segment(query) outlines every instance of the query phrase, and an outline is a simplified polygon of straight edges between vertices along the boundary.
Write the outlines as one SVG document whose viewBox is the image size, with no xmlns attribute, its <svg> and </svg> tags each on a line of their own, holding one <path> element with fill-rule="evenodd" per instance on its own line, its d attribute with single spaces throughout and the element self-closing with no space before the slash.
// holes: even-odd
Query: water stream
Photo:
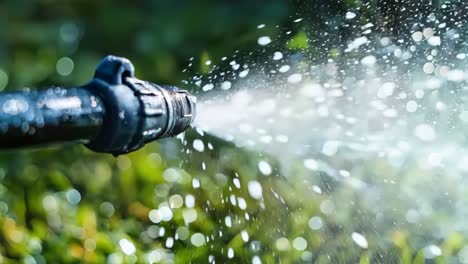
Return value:
<svg viewBox="0 0 468 264">
<path fill-rule="evenodd" d="M 468 100 L 466 92 L 468 77 L 466 46 L 458 45 L 465 36 L 460 23 L 449 29 L 444 21 L 428 18 L 432 26 L 417 25 L 401 39 L 374 33 L 372 23 L 362 25 L 360 34 L 349 39 L 347 47 L 330 52 L 326 62 L 317 63 L 313 56 L 318 54 L 306 49 L 294 50 L 278 47 L 273 36 L 261 36 L 258 40 L 263 61 L 254 61 L 237 57 L 225 58 L 220 62 L 226 69 L 204 79 L 196 77 L 188 82 L 198 86 L 198 114 L 196 126 L 201 135 L 210 134 L 231 142 L 239 148 L 273 156 L 279 163 L 270 163 L 260 155 L 257 161 L 258 169 L 264 177 L 284 176 L 286 181 L 299 181 L 317 194 L 328 193 L 320 205 L 322 216 L 309 216 L 308 225 L 311 230 L 321 229 L 324 216 L 338 222 L 359 212 L 368 216 L 356 221 L 356 226 L 340 227 L 349 230 L 349 237 L 360 248 L 369 248 L 369 236 L 377 236 L 376 244 L 381 244 L 391 237 L 385 233 L 413 227 L 435 229 L 436 237 L 419 241 L 425 258 L 433 258 L 443 254 L 435 242 L 454 232 L 468 233 L 465 223 L 468 186 L 467 182 L 468 164 Z M 249 182 L 249 196 L 260 200 L 268 187 L 262 185 L 262 180 Z M 212 150 L 201 136 L 192 142 L 187 142 L 188 147 L 194 154 Z M 343 187 L 336 189 L 329 187 L 327 181 L 319 180 L 324 175 Z M 356 14 L 348 12 L 346 19 L 355 20 Z M 277 240 L 276 248 L 281 251 L 282 242 Z M 435 223 L 435 217 L 443 217 L 443 221 Z M 366 234 L 366 225 L 374 234 Z M 210 61 L 207 65 L 216 68 Z M 301 205 L 308 204 L 306 198 Z"/>
</svg>

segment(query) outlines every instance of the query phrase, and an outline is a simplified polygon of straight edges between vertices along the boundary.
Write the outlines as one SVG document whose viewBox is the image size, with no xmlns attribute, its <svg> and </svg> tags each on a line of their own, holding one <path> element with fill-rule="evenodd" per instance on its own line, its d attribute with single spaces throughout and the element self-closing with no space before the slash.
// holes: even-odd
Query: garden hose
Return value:
<svg viewBox="0 0 468 264">
<path fill-rule="evenodd" d="M 44 90 L 26 90 L 0 93 L 0 149 L 14 148 L 58 142 L 77 141 L 83 143 L 90 149 L 97 152 L 111 153 L 115 155 L 127 153 L 139 149 L 147 143 L 161 138 L 174 136 L 183 132 L 190 126 L 195 117 L 195 110 L 196 98 L 186 91 L 173 86 L 161 86 L 134 78 L 134 67 L 128 59 L 108 55 L 97 67 L 94 78 L 86 85 L 74 88 L 51 87 Z"/>
</svg>

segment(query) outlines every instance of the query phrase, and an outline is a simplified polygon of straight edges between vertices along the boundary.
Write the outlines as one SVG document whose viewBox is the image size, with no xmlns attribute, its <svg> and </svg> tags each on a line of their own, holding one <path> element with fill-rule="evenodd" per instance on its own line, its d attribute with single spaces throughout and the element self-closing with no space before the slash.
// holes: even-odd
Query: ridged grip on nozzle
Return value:
<svg viewBox="0 0 468 264">
<path fill-rule="evenodd" d="M 176 87 L 170 86 L 160 86 L 166 99 L 166 102 L 168 107 L 170 119 L 167 126 L 166 130 L 163 135 L 164 137 L 170 136 L 174 136 L 179 134 L 186 130 L 193 122 L 195 118 L 196 112 L 196 98 L 186 91 L 185 90 L 181 90 Z"/>
<path fill-rule="evenodd" d="M 195 117 L 195 106 L 196 100 L 194 96 L 190 95 L 187 91 L 181 90 L 173 86 L 161 86 L 134 78 L 128 77 L 125 82 L 134 92 L 139 99 L 141 107 L 140 114 L 140 126 L 139 131 L 131 145 L 138 148 L 151 141 L 161 138 L 175 136 L 186 130 L 191 124 Z"/>
</svg>

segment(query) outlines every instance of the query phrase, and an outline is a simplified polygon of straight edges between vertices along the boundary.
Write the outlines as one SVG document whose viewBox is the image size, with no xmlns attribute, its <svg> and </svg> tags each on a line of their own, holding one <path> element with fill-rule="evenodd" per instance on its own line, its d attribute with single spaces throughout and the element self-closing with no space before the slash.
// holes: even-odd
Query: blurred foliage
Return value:
<svg viewBox="0 0 468 264">
<path fill-rule="evenodd" d="M 213 145 L 213 150 L 191 155 L 180 152 L 185 148 L 176 138 L 150 144 L 138 152 L 118 157 L 93 153 L 78 145 L 57 146 L 39 150 L 20 150 L 0 153 L 0 263 L 149 263 L 153 262 L 172 263 L 250 263 L 258 258 L 264 263 L 455 263 L 468 259 L 467 234 L 457 233 L 440 237 L 438 230 L 445 214 L 435 214 L 425 222 L 409 223 L 405 219 L 407 210 L 394 210 L 400 198 L 394 192 L 380 193 L 378 201 L 362 194 L 322 172 L 312 173 L 299 164 L 283 171 L 276 170 L 271 177 L 262 176 L 257 167 L 259 156 L 275 164 L 275 158 L 238 149 L 213 137 L 205 136 Z M 253 2 L 245 0 L 160 1 L 12 0 L 0 2 L 0 90 L 51 85 L 80 85 L 91 79 L 96 63 L 107 54 L 126 56 L 135 64 L 138 77 L 156 82 L 177 84 L 197 73 L 209 73 L 208 60 L 220 61 L 220 57 L 232 55 L 239 49 L 246 53 L 257 49 L 258 24 L 279 25 L 266 28 L 262 33 L 272 35 L 285 30 L 293 30 L 292 40 L 280 39 L 286 47 L 295 50 L 321 46 L 330 47 L 329 52 L 314 54 L 319 59 L 330 55 L 335 57 L 352 30 L 338 27 L 347 9 L 360 10 L 362 17 L 374 22 L 382 32 L 404 24 L 405 15 L 397 16 L 398 1 L 305 1 L 262 0 Z M 372 181 L 374 175 L 384 172 L 389 180 L 396 175 L 406 184 L 401 189 L 429 183 L 420 180 L 423 174 L 428 178 L 437 178 L 437 172 L 408 168 L 402 173 L 383 160 L 376 158 L 362 166 L 334 160 L 332 165 L 350 168 L 352 175 L 363 181 Z M 261 182 L 264 194 L 261 200 L 251 199 L 246 186 L 253 180 Z M 71 73 L 60 76 L 57 62 L 64 57 L 71 58 L 73 65 Z M 172 207 L 172 220 L 158 221 L 154 208 Z M 364 234 L 370 244 L 366 250 L 352 242 L 352 232 Z M 429 260 L 425 257 L 428 243 L 442 248 L 440 256 Z M 198 248 L 191 241 L 197 232 L 209 239 Z M 296 28 L 292 21 L 295 17 L 305 17 L 308 29 Z M 450 185 L 439 181 L 433 192 L 441 193 Z M 200 135 L 190 130 L 186 135 L 189 144 Z M 421 1 L 408 1 L 408 9 L 420 8 Z M 334 192 L 346 193 L 347 200 L 334 200 Z M 293 241 L 306 240 L 305 248 L 298 250 Z M 324 214 L 323 206 L 333 209 L 333 214 Z M 312 230 L 310 221 L 313 216 L 316 221 Z M 191 56 L 194 66 L 190 69 Z"/>
</svg>

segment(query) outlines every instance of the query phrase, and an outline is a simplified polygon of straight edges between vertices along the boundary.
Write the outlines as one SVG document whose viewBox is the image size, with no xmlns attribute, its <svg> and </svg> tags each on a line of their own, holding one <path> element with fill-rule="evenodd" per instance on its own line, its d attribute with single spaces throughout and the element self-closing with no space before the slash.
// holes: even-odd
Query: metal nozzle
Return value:
<svg viewBox="0 0 468 264">
<path fill-rule="evenodd" d="M 186 130 L 191 124 L 195 117 L 196 98 L 186 91 L 173 86 L 161 86 L 134 78 L 134 66 L 126 59 L 112 56 L 108 56 L 98 66 L 94 80 L 86 86 L 90 90 L 96 89 L 106 105 L 106 97 L 110 103 L 109 107 L 113 113 L 104 120 L 103 129 L 99 135 L 87 145 L 92 150 L 100 152 L 110 152 L 114 154 L 128 153 L 142 147 L 147 143 L 161 138 L 175 136 Z"/>
<path fill-rule="evenodd" d="M 196 112 L 196 98 L 184 90 L 181 90 L 176 87 L 172 86 L 160 86 L 161 91 L 165 98 L 166 102 L 168 106 L 168 116 L 169 121 L 166 130 L 162 136 L 170 136 L 177 135 L 181 133 L 187 129 L 193 122 L 195 118 Z"/>
</svg>

